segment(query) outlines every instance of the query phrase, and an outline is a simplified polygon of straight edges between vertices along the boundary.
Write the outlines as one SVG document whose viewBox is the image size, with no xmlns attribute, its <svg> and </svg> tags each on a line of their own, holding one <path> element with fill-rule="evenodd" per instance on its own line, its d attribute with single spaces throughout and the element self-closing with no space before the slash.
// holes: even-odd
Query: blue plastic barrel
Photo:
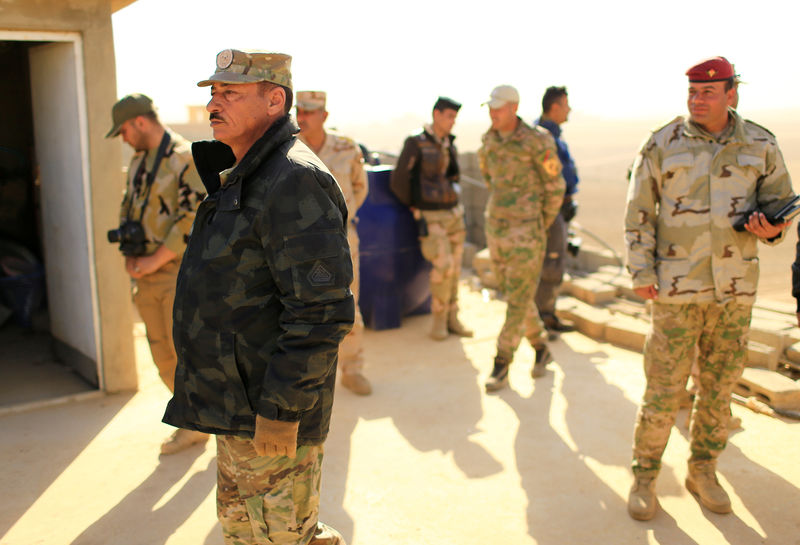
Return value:
<svg viewBox="0 0 800 545">
<path fill-rule="evenodd" d="M 357 228 L 360 241 L 360 293 L 359 306 L 366 326 L 376 330 L 400 327 L 403 316 L 429 313 L 431 300 L 429 282 L 430 265 L 421 254 L 414 220 L 408 208 L 398 201 L 389 188 L 392 166 L 367 167 L 369 190 L 367 198 L 359 210 Z"/>
</svg>

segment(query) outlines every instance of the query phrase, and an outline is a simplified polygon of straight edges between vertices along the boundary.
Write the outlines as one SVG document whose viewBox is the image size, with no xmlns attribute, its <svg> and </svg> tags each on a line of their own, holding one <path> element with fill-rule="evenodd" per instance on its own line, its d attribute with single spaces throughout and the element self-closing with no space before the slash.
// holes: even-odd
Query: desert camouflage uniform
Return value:
<svg viewBox="0 0 800 545">
<path fill-rule="evenodd" d="M 552 136 L 542 127 L 531 127 L 518 118 L 518 126 L 513 133 L 505 137 L 492 128 L 482 137 L 483 144 L 478 153 L 481 171 L 489 188 L 489 200 L 486 211 L 486 235 L 495 274 L 507 303 L 506 319 L 497 341 L 497 355 L 511 361 L 523 334 L 534 347 L 546 341 L 546 334 L 534 301 L 543 260 L 548 228 L 560 210 L 565 190 L 565 182 L 561 174 L 561 166 Z"/>
<path fill-rule="evenodd" d="M 353 328 L 339 346 L 339 366 L 344 374 L 362 373 L 363 367 L 363 340 L 364 322 L 358 306 L 359 286 L 359 240 L 356 227 L 356 213 L 366 199 L 368 192 L 367 176 L 363 166 L 363 155 L 358 145 L 352 140 L 346 137 L 327 132 L 321 149 L 315 153 L 328 168 L 339 183 L 346 201 L 349 221 L 347 235 L 353 267 L 353 282 L 351 286 L 355 304 L 355 316 Z M 307 144 L 301 133 L 298 137 Z"/>
<path fill-rule="evenodd" d="M 120 222 L 129 220 L 141 221 L 147 240 L 145 255 L 150 255 L 163 245 L 178 255 L 177 259 L 166 264 L 155 272 L 133 281 L 133 300 L 145 325 L 152 358 L 164 383 L 172 390 L 177 359 L 172 341 L 172 310 L 179 264 L 186 247 L 186 242 L 195 214 L 198 202 L 204 198 L 205 192 L 192 159 L 190 143 L 174 132 L 168 131 L 170 142 L 148 194 L 147 187 L 147 174 L 153 169 L 157 149 L 138 152 L 133 156 L 129 167 L 126 189 L 120 211 Z"/>
<path fill-rule="evenodd" d="M 454 186 L 459 180 L 460 174 L 453 134 L 440 139 L 436 135 L 432 125 L 428 124 L 419 132 L 407 138 L 392 175 L 392 188 L 402 203 L 417 209 L 427 226 L 428 234 L 420 237 L 420 249 L 424 258 L 431 263 L 430 286 L 432 300 L 431 309 L 434 314 L 442 313 L 456 315 L 458 311 L 458 288 L 466 231 L 463 208 L 458 201 L 458 193 Z"/>
<path fill-rule="evenodd" d="M 731 393 L 745 361 L 751 311 L 758 280 L 757 237 L 748 232 L 736 232 L 731 225 L 757 207 L 769 211 L 771 205 L 792 195 L 791 182 L 773 134 L 730 111 L 731 123 L 717 139 L 695 124 L 680 117 L 653 133 L 641 149 L 632 171 L 625 222 L 628 267 L 635 287 L 656 286 L 659 293 L 652 310 L 652 329 L 646 341 L 644 362 L 647 386 L 635 429 L 633 470 L 637 474 L 656 474 L 694 358 L 698 359 L 700 378 L 692 416 L 690 468 L 700 471 L 713 468 L 726 443 Z M 782 239 L 782 235 L 762 243 L 775 244 Z"/>
<path fill-rule="evenodd" d="M 222 525 L 224 542 L 228 545 L 298 544 L 307 543 L 314 545 L 345 545 L 339 533 L 318 520 L 318 512 L 323 451 L 323 445 L 309 445 L 298 447 L 295 458 L 258 456 L 251 440 L 229 435 L 218 435 L 217 440 L 217 513 Z"/>
</svg>

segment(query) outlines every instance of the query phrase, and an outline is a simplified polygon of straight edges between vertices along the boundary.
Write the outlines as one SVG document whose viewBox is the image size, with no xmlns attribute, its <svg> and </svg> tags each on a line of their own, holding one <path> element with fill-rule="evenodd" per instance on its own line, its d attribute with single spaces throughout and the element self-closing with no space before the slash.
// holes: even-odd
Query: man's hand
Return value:
<svg viewBox="0 0 800 545">
<path fill-rule="evenodd" d="M 162 244 L 153 254 L 148 256 L 136 257 L 126 257 L 126 269 L 128 273 L 132 278 L 137 279 L 155 272 L 177 257 L 177 254 Z"/>
<path fill-rule="evenodd" d="M 760 238 L 765 239 L 771 239 L 777 237 L 782 231 L 786 227 L 791 223 L 789 222 L 781 223 L 773 226 L 766 218 L 764 214 L 760 212 L 753 212 L 745 225 L 745 229 Z"/>
<path fill-rule="evenodd" d="M 658 288 L 654 285 L 650 285 L 648 286 L 634 288 L 634 292 L 639 296 L 645 299 L 657 299 L 658 295 Z"/>
<path fill-rule="evenodd" d="M 299 422 L 286 422 L 266 419 L 260 415 L 256 415 L 256 427 L 253 440 L 255 449 L 259 456 L 280 456 L 284 455 L 290 458 L 296 458 L 297 437 Z"/>
</svg>

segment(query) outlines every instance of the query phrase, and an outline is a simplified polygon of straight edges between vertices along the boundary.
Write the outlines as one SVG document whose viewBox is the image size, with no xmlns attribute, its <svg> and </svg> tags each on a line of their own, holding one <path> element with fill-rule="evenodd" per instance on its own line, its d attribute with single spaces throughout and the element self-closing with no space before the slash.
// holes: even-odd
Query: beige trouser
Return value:
<svg viewBox="0 0 800 545">
<path fill-rule="evenodd" d="M 173 323 L 172 316 L 178 270 L 180 265 L 179 261 L 171 261 L 154 273 L 142 277 L 136 280 L 133 296 L 133 300 L 144 323 L 152 357 L 161 378 L 170 391 L 174 391 L 174 380 L 177 358 L 173 343 L 172 328 Z"/>
<path fill-rule="evenodd" d="M 364 326 L 358 303 L 359 293 L 359 238 L 354 224 L 350 222 L 348 230 L 348 239 L 353 267 L 353 281 L 351 285 L 351 290 L 353 294 L 355 307 L 355 315 L 353 328 L 342 341 L 339 348 L 338 359 L 342 374 L 360 374 L 363 369 L 363 353 L 362 342 Z"/>
</svg>

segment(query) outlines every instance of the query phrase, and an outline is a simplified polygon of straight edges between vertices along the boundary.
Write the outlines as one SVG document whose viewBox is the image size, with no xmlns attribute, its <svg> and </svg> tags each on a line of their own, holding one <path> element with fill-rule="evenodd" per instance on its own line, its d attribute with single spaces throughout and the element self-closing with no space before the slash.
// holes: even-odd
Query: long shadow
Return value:
<svg viewBox="0 0 800 545">
<path fill-rule="evenodd" d="M 710 513 L 704 509 L 704 513 L 710 518 L 731 545 L 749 545 L 753 543 L 800 543 L 800 527 L 797 516 L 797 507 L 800 503 L 800 489 L 780 475 L 752 460 L 734 443 L 729 442 L 717 469 L 730 483 L 736 494 L 764 532 L 765 538 L 743 521 L 736 513 L 736 504 L 731 515 L 721 516 Z M 757 433 L 744 429 L 742 433 Z"/>
<path fill-rule="evenodd" d="M 76 458 L 108 423 L 116 416 L 131 399 L 134 394 L 119 394 L 35 411 L 1 417 L 2 437 L 0 444 L 0 464 L 4 469 L 0 474 L 0 489 L 6 492 L 0 496 L 0 535 L 4 535 Z M 80 421 L 80 425 L 60 424 Z M 47 451 L 46 457 L 40 454 Z"/>
<path fill-rule="evenodd" d="M 635 407 L 620 388 L 606 381 L 591 362 L 594 357 L 608 357 L 603 353 L 581 354 L 573 351 L 562 342 L 551 345 L 557 363 L 545 377 L 536 379 L 532 396 L 525 398 L 512 389 L 501 392 L 500 396 L 517 414 L 520 424 L 515 443 L 515 450 L 522 488 L 528 498 L 527 514 L 528 532 L 538 545 L 561 545 L 565 543 L 595 543 L 607 540 L 614 542 L 613 536 L 640 535 L 642 542 L 646 542 L 648 530 L 664 536 L 659 542 L 674 545 L 691 545 L 696 543 L 678 527 L 674 519 L 664 514 L 644 525 L 630 519 L 626 510 L 626 500 L 598 475 L 591 466 L 600 464 L 627 468 L 630 460 L 630 443 Z M 567 404 L 563 414 L 566 425 L 560 434 L 551 423 L 551 418 L 558 418 L 558 411 L 551 415 L 554 405 Z M 626 471 L 625 484 L 617 487 L 627 490 L 629 477 Z"/>
<path fill-rule="evenodd" d="M 205 469 L 193 474 L 175 495 L 157 509 L 153 508 L 169 489 L 189 471 L 197 456 L 205 452 L 197 446 L 165 458 L 145 480 L 105 514 L 72 541 L 72 545 L 116 544 L 123 545 L 152 545 L 163 544 L 174 532 L 195 510 L 216 484 L 216 458 L 211 459 Z"/>
<path fill-rule="evenodd" d="M 357 397 L 345 389 L 337 387 L 331 431 L 327 442 L 322 484 L 321 520 L 331 523 L 340 531 L 348 542 L 353 541 L 354 521 L 344 508 L 348 470 L 350 463 L 350 438 L 360 419 L 372 420 L 390 417 L 396 428 L 415 449 L 421 452 L 451 453 L 458 468 L 469 478 L 482 478 L 502 471 L 502 465 L 479 444 L 469 437 L 478 432 L 477 425 L 482 416 L 481 391 L 476 380 L 477 372 L 465 354 L 461 342 L 454 335 L 442 343 L 427 338 L 428 316 L 406 319 L 403 328 L 389 331 L 371 331 L 365 336 L 366 374 L 373 381 L 374 393 L 368 397 Z M 392 346 L 403 346 L 402 353 L 387 353 L 385 340 L 388 335 L 392 337 Z"/>
</svg>

